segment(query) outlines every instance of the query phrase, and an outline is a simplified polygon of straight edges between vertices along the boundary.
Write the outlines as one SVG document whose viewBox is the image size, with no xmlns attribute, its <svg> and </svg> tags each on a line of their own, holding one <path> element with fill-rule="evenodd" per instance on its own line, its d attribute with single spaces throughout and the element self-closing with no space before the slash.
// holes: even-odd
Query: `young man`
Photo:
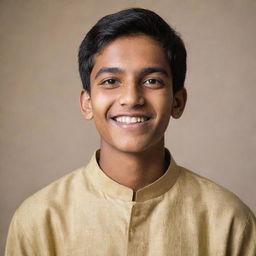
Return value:
<svg viewBox="0 0 256 256">
<path fill-rule="evenodd" d="M 79 52 L 79 68 L 84 89 L 81 93 L 81 107 L 83 115 L 86 120 L 94 119 L 100 138 L 100 149 L 95 153 L 87 166 L 73 172 L 50 185 L 26 200 L 16 212 L 11 223 L 7 243 L 6 256 L 49 256 L 144 255 L 205 256 L 209 255 L 256 256 L 256 221 L 254 215 L 236 196 L 210 181 L 178 166 L 164 145 L 164 136 L 170 117 L 179 118 L 184 110 L 186 99 L 184 84 L 186 69 L 186 51 L 182 41 L 172 28 L 156 14 L 148 10 L 135 8 L 122 11 L 102 18 L 88 33 L 82 43 Z"/>
</svg>

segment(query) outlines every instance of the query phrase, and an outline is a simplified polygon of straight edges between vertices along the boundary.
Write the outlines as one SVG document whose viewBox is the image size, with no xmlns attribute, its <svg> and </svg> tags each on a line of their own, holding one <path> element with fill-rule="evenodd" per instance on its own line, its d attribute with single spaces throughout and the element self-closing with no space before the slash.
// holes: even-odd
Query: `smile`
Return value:
<svg viewBox="0 0 256 256">
<path fill-rule="evenodd" d="M 120 117 L 115 117 L 114 120 L 120 123 L 125 123 L 129 124 L 136 123 L 142 123 L 148 120 L 150 118 L 144 117 L 139 117 L 123 116 L 118 116 Z"/>
</svg>

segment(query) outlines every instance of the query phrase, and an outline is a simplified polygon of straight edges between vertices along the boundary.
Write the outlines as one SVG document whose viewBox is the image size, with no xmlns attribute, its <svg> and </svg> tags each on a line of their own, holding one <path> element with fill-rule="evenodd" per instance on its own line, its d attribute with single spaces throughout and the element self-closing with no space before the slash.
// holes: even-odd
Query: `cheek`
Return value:
<svg viewBox="0 0 256 256">
<path fill-rule="evenodd" d="M 172 93 L 168 90 L 164 90 L 154 95 L 151 97 L 151 101 L 155 108 L 156 113 L 159 117 L 160 118 L 167 117 L 168 115 L 170 116 L 171 114 L 173 99 Z"/>
<path fill-rule="evenodd" d="M 161 130 L 166 130 L 167 126 L 168 126 L 171 115 L 172 109 L 172 95 L 169 93 L 165 93 L 162 98 L 158 100 L 158 103 L 156 111 L 157 111 L 159 121 L 159 125 L 161 128 Z"/>
<path fill-rule="evenodd" d="M 94 92 L 94 95 L 92 95 L 92 107 L 94 115 L 94 119 L 102 119 L 104 116 L 107 117 L 107 114 L 110 107 L 113 101 L 111 97 L 105 93 L 98 91 L 99 92 Z"/>
</svg>

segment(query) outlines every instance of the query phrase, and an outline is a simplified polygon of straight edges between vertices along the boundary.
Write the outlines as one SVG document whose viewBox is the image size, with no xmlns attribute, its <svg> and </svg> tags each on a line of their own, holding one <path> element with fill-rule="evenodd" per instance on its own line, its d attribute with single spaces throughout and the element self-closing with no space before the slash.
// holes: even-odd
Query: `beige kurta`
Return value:
<svg viewBox="0 0 256 256">
<path fill-rule="evenodd" d="M 99 167 L 94 154 L 88 166 L 77 170 L 69 174 L 48 186 L 26 200 L 15 213 L 9 231 L 6 249 L 6 256 L 125 256 L 170 256 L 209 256 L 225 256 L 256 256 L 256 220 L 252 213 L 235 195 L 210 181 L 176 165 L 173 158 L 168 169 L 163 176 L 153 183 L 137 191 L 134 202 L 132 201 L 133 191 L 109 178 Z"/>
</svg>

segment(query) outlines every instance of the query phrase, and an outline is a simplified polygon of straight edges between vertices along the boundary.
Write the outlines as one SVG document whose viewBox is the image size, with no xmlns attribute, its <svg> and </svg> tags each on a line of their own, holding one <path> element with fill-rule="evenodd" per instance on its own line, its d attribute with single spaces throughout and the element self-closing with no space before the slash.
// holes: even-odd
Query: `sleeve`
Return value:
<svg viewBox="0 0 256 256">
<path fill-rule="evenodd" d="M 36 255 L 33 250 L 30 242 L 28 237 L 26 236 L 25 231 L 22 226 L 21 220 L 17 217 L 17 213 L 16 212 L 12 219 L 9 229 L 7 239 L 5 251 L 5 256 L 32 256 Z"/>
<path fill-rule="evenodd" d="M 235 251 L 235 256 L 256 256 L 256 219 L 252 212 L 249 212 L 248 218 L 243 231 L 238 241 L 234 246 L 236 247 L 234 251 Z"/>
</svg>

